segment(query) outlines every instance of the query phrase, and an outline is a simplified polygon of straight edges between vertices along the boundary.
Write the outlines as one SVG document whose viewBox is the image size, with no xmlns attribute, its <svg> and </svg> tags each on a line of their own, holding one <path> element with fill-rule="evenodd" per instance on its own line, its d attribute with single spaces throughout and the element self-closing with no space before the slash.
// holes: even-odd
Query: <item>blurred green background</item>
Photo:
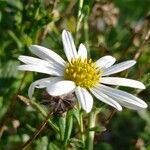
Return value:
<svg viewBox="0 0 150 150">
<path fill-rule="evenodd" d="M 0 138 L 0 150 L 14 150 L 28 139 L 34 132 L 42 119 L 41 115 L 33 109 L 28 107 L 21 101 L 17 98 L 16 94 L 27 96 L 27 91 L 31 82 L 45 76 L 41 74 L 31 73 L 26 73 L 16 70 L 16 66 L 21 63 L 17 59 L 19 55 L 32 55 L 29 51 L 28 47 L 32 44 L 37 44 L 42 45 L 54 50 L 63 57 L 65 58 L 61 38 L 61 33 L 64 28 L 71 31 L 76 40 L 77 47 L 82 42 L 87 46 L 93 61 L 104 55 L 111 55 L 117 58 L 118 62 L 129 59 L 136 59 L 137 63 L 133 68 L 120 74 L 120 76 L 140 80 L 146 85 L 147 89 L 143 91 L 125 89 L 138 96 L 150 104 L 150 37 L 150 0 L 88 0 L 84 1 L 84 6 L 82 10 L 82 19 L 78 33 L 76 33 L 76 27 L 78 11 L 78 5 L 79 1 L 75 0 L 0 0 Z M 141 112 L 136 112 L 131 110 L 125 109 L 121 112 L 117 112 L 110 121 L 105 132 L 101 134 L 97 132 L 95 139 L 95 150 L 135 150 L 150 150 L 150 108 Z M 40 150 L 57 149 L 52 142 L 56 139 L 52 138 L 54 134 L 47 128 L 34 142 L 32 147 L 30 149 Z M 106 105 L 106 108 L 98 118 L 99 123 L 104 124 L 111 111 L 110 107 Z"/>
</svg>

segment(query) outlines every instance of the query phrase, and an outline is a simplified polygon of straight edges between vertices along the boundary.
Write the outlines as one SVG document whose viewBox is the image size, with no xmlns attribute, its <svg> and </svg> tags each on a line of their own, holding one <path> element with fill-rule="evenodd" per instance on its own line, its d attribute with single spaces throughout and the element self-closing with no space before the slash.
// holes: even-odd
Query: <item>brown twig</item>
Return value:
<svg viewBox="0 0 150 150">
<path fill-rule="evenodd" d="M 28 142 L 26 142 L 22 145 L 20 149 L 25 150 L 30 144 L 31 146 L 31 144 L 40 133 L 42 132 L 46 125 L 50 117 L 53 113 L 54 112 L 49 112 L 49 113 L 43 122 L 38 128 L 36 132 L 31 136 L 29 140 L 26 141 Z"/>
<path fill-rule="evenodd" d="M 9 120 L 12 114 L 13 110 L 13 109 L 15 106 L 17 98 L 17 95 L 20 91 L 22 87 L 22 85 L 24 81 L 26 76 L 26 71 L 23 75 L 23 76 L 20 83 L 19 88 L 18 88 L 16 93 L 12 95 L 14 96 L 11 97 L 11 101 L 5 114 L 2 119 L 1 123 L 0 124 L 0 139 L 1 137 L 3 134 L 3 133 L 5 126 Z"/>
<path fill-rule="evenodd" d="M 142 53 L 143 49 L 143 47 L 150 38 L 150 30 L 149 30 L 146 35 L 143 41 L 139 47 L 137 52 L 135 53 L 134 58 L 136 60 L 138 60 L 140 57 Z"/>
<path fill-rule="evenodd" d="M 104 125 L 106 129 L 106 130 L 100 133 L 98 140 L 100 141 L 100 139 L 102 139 L 103 134 L 108 130 L 108 126 L 111 120 L 116 113 L 116 109 L 113 108 L 110 113 L 106 120 L 105 119 Z"/>
<path fill-rule="evenodd" d="M 116 113 L 116 109 L 113 108 L 110 114 L 106 120 L 104 124 L 105 127 L 107 128 L 109 124 L 109 123 L 115 114 Z"/>
</svg>

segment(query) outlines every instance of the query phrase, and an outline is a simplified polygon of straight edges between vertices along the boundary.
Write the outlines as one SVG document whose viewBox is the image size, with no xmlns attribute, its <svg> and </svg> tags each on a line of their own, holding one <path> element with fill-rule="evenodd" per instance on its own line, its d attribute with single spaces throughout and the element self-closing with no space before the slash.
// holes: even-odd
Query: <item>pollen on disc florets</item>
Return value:
<svg viewBox="0 0 150 150">
<path fill-rule="evenodd" d="M 75 58 L 76 59 L 72 59 L 70 63 L 67 63 L 64 76 L 65 76 L 65 79 L 69 80 L 74 81 L 77 86 L 88 88 L 94 87 L 99 81 L 100 76 L 101 72 L 101 71 L 97 70 L 99 69 L 97 68 L 95 63 L 93 63 L 91 59 L 87 60 L 87 59 Z"/>
</svg>

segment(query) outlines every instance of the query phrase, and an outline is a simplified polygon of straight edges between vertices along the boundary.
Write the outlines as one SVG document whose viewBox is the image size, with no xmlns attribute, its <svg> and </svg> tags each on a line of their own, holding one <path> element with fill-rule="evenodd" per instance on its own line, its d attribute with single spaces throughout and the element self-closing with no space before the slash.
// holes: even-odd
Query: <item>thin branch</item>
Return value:
<svg viewBox="0 0 150 150">
<path fill-rule="evenodd" d="M 22 85 L 24 81 L 26 76 L 26 71 L 23 75 L 23 76 L 20 83 L 19 88 L 18 88 L 16 93 L 14 94 L 13 95 L 10 100 L 11 101 L 5 114 L 2 119 L 1 123 L 0 124 L 0 139 L 2 137 L 5 126 L 9 120 L 14 110 L 13 109 L 15 106 L 17 98 L 17 95 L 20 91 L 22 87 Z"/>
<path fill-rule="evenodd" d="M 140 57 L 143 51 L 143 47 L 150 38 L 150 30 L 149 30 L 146 35 L 143 41 L 139 47 L 137 52 L 135 53 L 134 58 L 136 60 L 138 60 Z"/>
<path fill-rule="evenodd" d="M 22 145 L 20 149 L 25 150 L 28 146 L 32 144 L 32 143 L 36 138 L 44 129 L 50 117 L 53 113 L 54 112 L 50 112 L 47 116 L 43 122 L 38 128 L 36 132 L 31 136 L 29 140 Z"/>
<path fill-rule="evenodd" d="M 45 118 L 47 115 L 46 111 L 44 111 L 44 110 L 40 105 L 33 101 L 21 95 L 18 95 L 19 100 L 20 100 L 26 104 L 27 106 L 31 106 L 33 108 L 38 112 Z M 51 120 L 49 118 L 48 122 L 50 126 L 51 127 L 53 127 L 51 128 L 57 132 L 59 132 L 59 130 L 57 126 L 53 124 Z"/>
</svg>

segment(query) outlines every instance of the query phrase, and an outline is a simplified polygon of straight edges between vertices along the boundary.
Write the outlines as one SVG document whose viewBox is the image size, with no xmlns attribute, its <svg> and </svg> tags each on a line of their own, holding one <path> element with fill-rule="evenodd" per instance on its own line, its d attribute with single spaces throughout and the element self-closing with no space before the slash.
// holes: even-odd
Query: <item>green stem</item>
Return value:
<svg viewBox="0 0 150 150">
<path fill-rule="evenodd" d="M 85 17 L 84 20 L 84 34 L 85 42 L 88 42 L 89 40 L 89 31 L 88 33 L 89 30 L 87 17 Z"/>
<path fill-rule="evenodd" d="M 87 146 L 87 150 L 93 150 L 93 145 L 94 139 L 95 131 L 89 131 L 88 133 Z M 89 121 L 88 128 L 91 129 L 91 128 L 95 127 L 96 118 L 97 112 L 95 111 L 93 111 L 89 113 Z"/>
<path fill-rule="evenodd" d="M 79 0 L 79 7 L 78 16 L 78 20 L 80 18 L 82 10 L 81 12 L 81 10 L 83 6 L 84 0 Z"/>
<path fill-rule="evenodd" d="M 83 119 L 83 114 L 84 113 L 80 112 L 80 125 L 81 139 L 83 144 L 83 148 L 85 145 L 85 139 L 84 132 Z"/>
<path fill-rule="evenodd" d="M 76 30 L 76 35 L 75 40 L 77 43 L 77 34 L 79 30 L 80 24 L 82 20 L 82 9 L 84 1 L 85 0 L 79 0 L 79 6 L 77 19 Z"/>
<path fill-rule="evenodd" d="M 90 53 L 88 44 L 89 42 L 89 29 L 88 22 L 88 18 L 87 15 L 84 19 L 84 37 L 87 50 L 88 54 L 89 58 L 90 57 Z"/>
</svg>

